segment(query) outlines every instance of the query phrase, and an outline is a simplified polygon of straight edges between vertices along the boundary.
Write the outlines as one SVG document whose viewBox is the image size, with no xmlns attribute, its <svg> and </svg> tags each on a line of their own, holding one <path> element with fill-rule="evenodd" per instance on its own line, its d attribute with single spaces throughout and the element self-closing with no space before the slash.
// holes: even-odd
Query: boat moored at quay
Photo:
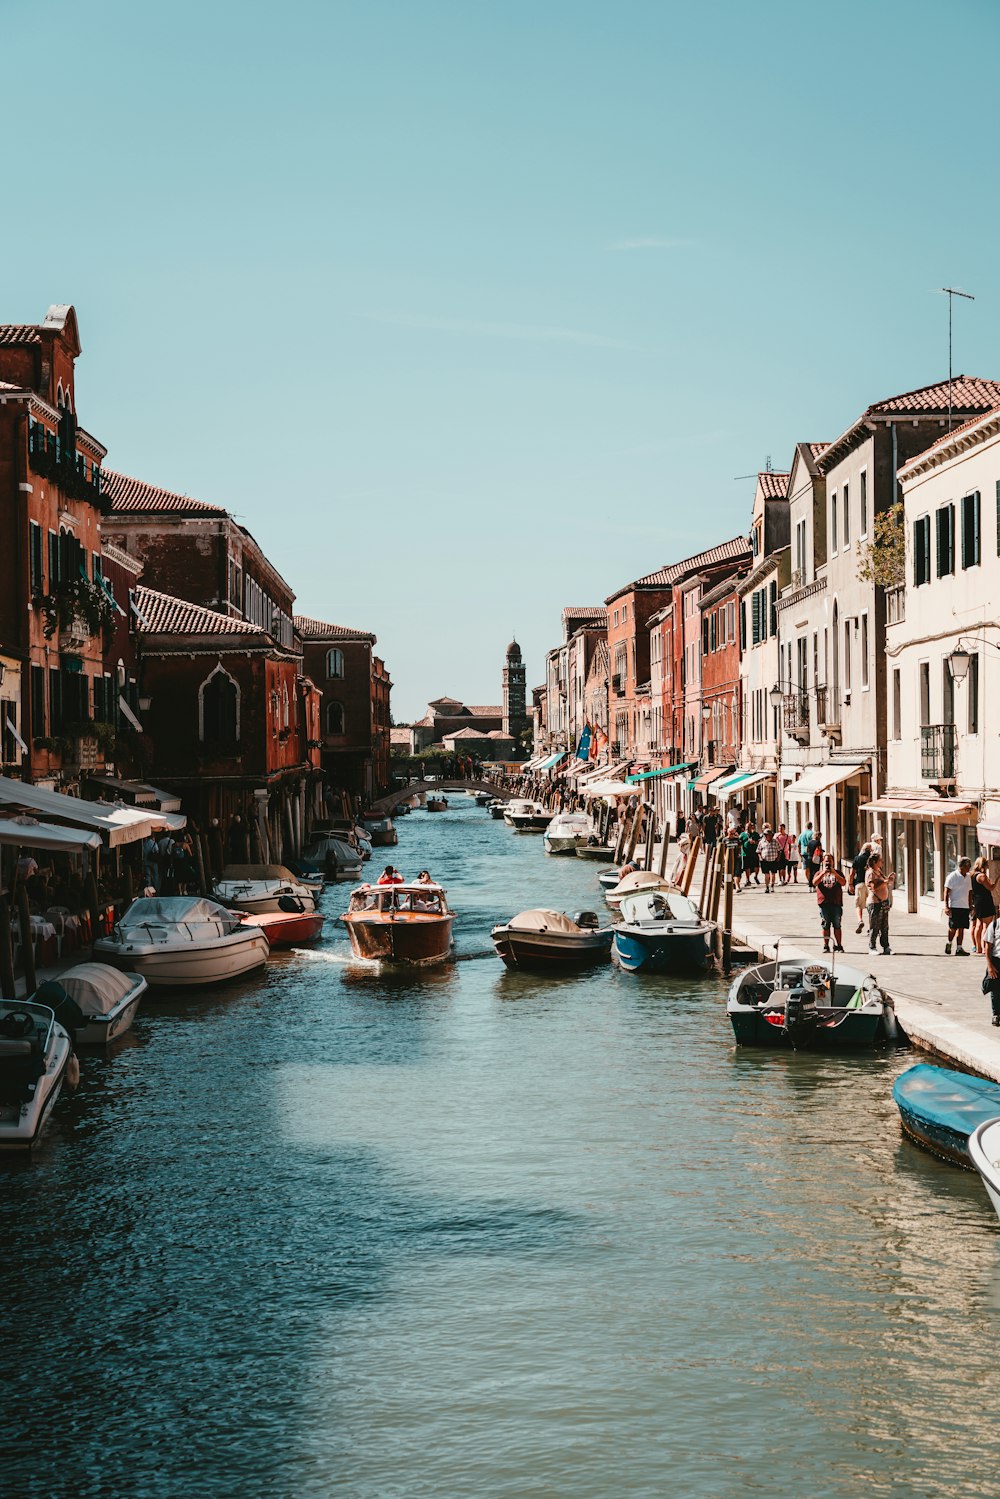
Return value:
<svg viewBox="0 0 1000 1499">
<path fill-rule="evenodd" d="M 917 1143 L 934 1154 L 966 1168 L 979 1167 L 970 1150 L 970 1137 L 982 1126 L 1000 1116 L 1000 1084 L 967 1073 L 921 1062 L 906 1070 L 895 1081 L 891 1094 L 899 1110 L 903 1131 Z"/>
<path fill-rule="evenodd" d="M 532 909 L 524 911 L 493 928 L 491 935 L 497 953 L 507 967 L 549 970 L 588 968 L 609 961 L 613 933 L 610 929 L 600 929 L 596 912 L 580 912 L 573 915 L 545 909 Z"/>
<path fill-rule="evenodd" d="M 790 958 L 758 964 L 741 972 L 731 987 L 726 1009 L 738 1044 L 815 1051 L 870 1049 L 897 1039 L 893 1005 L 872 976 L 842 965 L 835 970 L 825 964 Z"/>
<path fill-rule="evenodd" d="M 0 1003 L 0 1151 L 28 1151 L 38 1143 L 62 1089 L 76 1066 L 69 1032 L 57 1022 L 52 1007 L 33 1001 L 12 1001 Z"/>
<path fill-rule="evenodd" d="M 243 922 L 239 913 L 233 912 L 214 901 L 202 897 L 164 896 L 137 898 L 121 917 L 112 934 L 94 943 L 94 957 L 142 974 L 151 987 L 173 987 L 198 988 L 226 982 L 265 966 L 270 948 L 263 930 Z"/>
</svg>

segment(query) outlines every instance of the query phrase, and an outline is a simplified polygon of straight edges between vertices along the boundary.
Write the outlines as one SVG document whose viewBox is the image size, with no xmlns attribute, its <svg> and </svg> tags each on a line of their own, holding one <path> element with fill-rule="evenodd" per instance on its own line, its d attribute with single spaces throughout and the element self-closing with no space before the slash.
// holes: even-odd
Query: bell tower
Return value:
<svg viewBox="0 0 1000 1499">
<path fill-rule="evenodd" d="M 502 673 L 503 733 L 516 740 L 529 725 L 526 709 L 526 669 L 523 663 L 521 650 L 515 639 L 507 646 L 505 666 Z"/>
</svg>

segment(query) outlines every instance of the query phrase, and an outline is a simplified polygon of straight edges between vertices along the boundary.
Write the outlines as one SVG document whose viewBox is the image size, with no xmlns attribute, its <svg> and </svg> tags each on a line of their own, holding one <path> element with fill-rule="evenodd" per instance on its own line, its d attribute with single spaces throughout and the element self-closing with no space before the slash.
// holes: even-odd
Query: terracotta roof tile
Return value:
<svg viewBox="0 0 1000 1499">
<path fill-rule="evenodd" d="M 618 590 L 610 599 L 635 587 L 669 587 L 689 573 L 698 571 L 720 562 L 745 556 L 749 559 L 750 549 L 745 536 L 739 536 L 688 558 L 655 571 Z"/>
<path fill-rule="evenodd" d="M 786 497 L 789 475 L 788 473 L 778 473 L 768 470 L 758 472 L 757 481 L 765 499 Z"/>
<path fill-rule="evenodd" d="M 229 513 L 225 509 L 163 488 L 135 478 L 105 469 L 102 473 L 102 493 L 111 503 L 112 511 L 118 513 L 168 513 L 209 515 L 223 517 Z"/>
<path fill-rule="evenodd" d="M 359 629 L 327 623 L 303 615 L 294 615 L 293 620 L 294 628 L 303 640 L 346 639 L 360 640 L 375 644 L 377 638 L 373 633 Z"/>
<path fill-rule="evenodd" d="M 29 344 L 41 344 L 41 337 L 37 325 L 0 325 L 0 345 Z"/>
<path fill-rule="evenodd" d="M 243 635 L 258 636 L 262 634 L 258 627 L 247 622 L 189 602 L 160 593 L 140 585 L 135 592 L 135 603 L 138 614 L 142 616 L 141 630 L 147 634 Z"/>
<path fill-rule="evenodd" d="M 136 576 L 140 575 L 143 569 L 143 565 L 140 560 L 130 554 L 109 541 L 102 538 L 101 550 L 102 556 L 122 567 Z"/>
<path fill-rule="evenodd" d="M 820 443 L 810 443 L 806 444 L 810 451 L 811 456 L 815 459 L 820 453 L 830 446 L 830 442 L 822 442 Z"/>
<path fill-rule="evenodd" d="M 468 705 L 466 710 L 470 716 L 489 718 L 502 718 L 503 712 L 501 705 Z"/>
<path fill-rule="evenodd" d="M 867 413 L 915 412 L 947 410 L 950 405 L 955 410 L 984 412 L 996 406 L 1000 400 L 1000 382 L 982 378 L 956 375 L 951 383 L 951 398 L 949 403 L 949 382 L 943 381 L 894 396 L 870 406 Z"/>
</svg>

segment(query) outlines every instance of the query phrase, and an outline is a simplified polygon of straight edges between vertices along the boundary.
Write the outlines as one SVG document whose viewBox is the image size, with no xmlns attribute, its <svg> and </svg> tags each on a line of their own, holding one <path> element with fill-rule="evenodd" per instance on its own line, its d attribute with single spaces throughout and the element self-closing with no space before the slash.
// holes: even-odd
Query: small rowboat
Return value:
<svg viewBox="0 0 1000 1499">
<path fill-rule="evenodd" d="M 1000 1115 L 1000 1084 L 954 1070 L 922 1063 L 909 1068 L 897 1078 L 892 1090 L 904 1131 L 919 1144 L 933 1153 L 968 1169 L 974 1165 L 970 1150 L 970 1137 L 978 1128 Z"/>
<path fill-rule="evenodd" d="M 270 950 L 292 947 L 317 940 L 322 934 L 325 917 L 320 911 L 282 911 L 249 914 L 244 917 L 244 925 L 254 926 L 265 933 Z"/>
</svg>

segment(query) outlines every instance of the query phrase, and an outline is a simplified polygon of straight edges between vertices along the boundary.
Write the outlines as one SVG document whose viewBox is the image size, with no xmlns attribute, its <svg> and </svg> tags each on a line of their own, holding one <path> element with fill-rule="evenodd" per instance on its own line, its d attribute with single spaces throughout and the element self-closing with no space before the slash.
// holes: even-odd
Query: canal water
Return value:
<svg viewBox="0 0 1000 1499">
<path fill-rule="evenodd" d="M 4 1412 L 0 1492 L 11 1499 L 266 1499 L 312 1496 L 574 1496 L 970 1496 L 996 1492 L 1000 1444 L 993 1410 L 1000 1325 L 1000 1234 L 976 1177 L 935 1162 L 901 1139 L 889 1087 L 911 1056 L 840 1060 L 736 1052 L 726 1019 L 722 981 L 645 979 L 608 969 L 561 980 L 507 974 L 491 951 L 491 923 L 529 905 L 601 909 L 594 865 L 543 856 L 540 839 L 515 835 L 462 797 L 445 813 L 404 818 L 393 857 L 408 874 L 428 865 L 459 911 L 455 965 L 403 978 L 352 965 L 341 927 L 315 952 L 277 957 L 260 979 L 211 997 L 149 1002 L 129 1042 L 112 1059 L 85 1059 L 82 1084 L 31 1163 L 2 1164 Z M 344 889 L 324 894 L 331 920 L 344 906 Z"/>
</svg>

